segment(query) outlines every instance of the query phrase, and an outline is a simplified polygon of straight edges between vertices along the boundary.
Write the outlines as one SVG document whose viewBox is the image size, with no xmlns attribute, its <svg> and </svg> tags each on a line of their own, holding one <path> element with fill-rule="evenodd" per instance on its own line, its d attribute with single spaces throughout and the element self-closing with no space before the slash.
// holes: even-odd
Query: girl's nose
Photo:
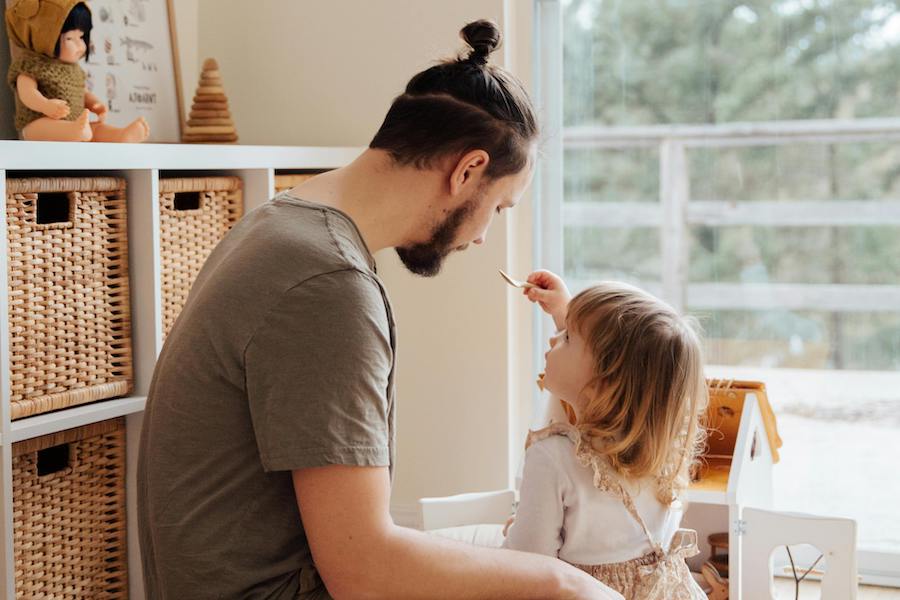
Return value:
<svg viewBox="0 0 900 600">
<path fill-rule="evenodd" d="M 557 336 L 552 336 L 549 341 L 549 344 L 551 349 L 556 345 L 557 341 Z"/>
</svg>

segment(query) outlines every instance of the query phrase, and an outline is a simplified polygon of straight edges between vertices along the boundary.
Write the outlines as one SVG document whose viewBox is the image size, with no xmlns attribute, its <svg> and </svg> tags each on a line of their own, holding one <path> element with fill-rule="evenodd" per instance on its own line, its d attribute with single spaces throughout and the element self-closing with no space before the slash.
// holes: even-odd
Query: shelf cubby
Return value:
<svg viewBox="0 0 900 600">
<path fill-rule="evenodd" d="M 246 214 L 275 196 L 275 173 L 315 173 L 347 165 L 361 152 L 361 148 L 158 144 L 122 144 L 0 141 L 0 195 L 6 199 L 6 178 L 55 175 L 76 176 L 110 175 L 126 179 L 133 377 L 133 390 L 128 396 L 81 405 L 11 421 L 10 404 L 10 344 L 8 283 L 6 292 L 0 295 L 0 482 L 0 597 L 16 598 L 13 547 L 13 443 L 120 417 L 126 418 L 126 482 L 129 582 L 129 598 L 144 599 L 136 516 L 136 469 L 141 420 L 155 364 L 163 343 L 162 293 L 161 288 L 159 181 L 163 177 L 183 177 L 199 173 L 241 177 Z M 0 224 L 0 255 L 8 257 L 6 218 Z M 8 260 L 4 259 L 0 268 L 0 280 L 8 282 Z"/>
</svg>

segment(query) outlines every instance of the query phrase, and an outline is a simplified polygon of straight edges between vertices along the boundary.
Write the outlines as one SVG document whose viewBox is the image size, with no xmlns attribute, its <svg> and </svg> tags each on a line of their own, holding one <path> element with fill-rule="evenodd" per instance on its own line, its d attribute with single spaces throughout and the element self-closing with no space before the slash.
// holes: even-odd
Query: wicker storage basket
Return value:
<svg viewBox="0 0 900 600">
<path fill-rule="evenodd" d="M 120 418 L 60 432 L 14 444 L 12 469 L 13 487 L 13 515 L 16 598 L 90 599 L 128 599 L 125 493 L 125 421 Z"/>
<path fill-rule="evenodd" d="M 276 194 L 286 191 L 315 176 L 315 174 L 275 174 L 275 188 Z"/>
<path fill-rule="evenodd" d="M 194 280 L 212 250 L 243 214 L 242 180 L 237 177 L 191 177 L 160 180 L 160 215 L 163 310 L 163 326 L 164 336 L 168 334 L 184 304 Z"/>
<path fill-rule="evenodd" d="M 11 418 L 15 419 L 129 393 L 132 381 L 132 365 L 125 180 L 111 177 L 74 178 L 52 177 L 7 180 L 7 223 L 9 254 L 8 281 L 10 328 L 11 390 Z"/>
</svg>

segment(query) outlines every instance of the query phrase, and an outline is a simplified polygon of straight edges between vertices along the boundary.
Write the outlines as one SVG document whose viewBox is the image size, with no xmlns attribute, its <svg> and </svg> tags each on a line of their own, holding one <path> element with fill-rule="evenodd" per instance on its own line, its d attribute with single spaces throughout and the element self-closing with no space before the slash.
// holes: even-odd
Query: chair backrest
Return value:
<svg viewBox="0 0 900 600">
<path fill-rule="evenodd" d="M 429 530 L 468 525 L 485 524 L 503 524 L 511 516 L 515 499 L 515 493 L 512 489 L 488 492 L 460 494 L 452 496 L 435 498 L 421 498 L 419 502 L 421 525 L 424 530 Z"/>
<path fill-rule="evenodd" d="M 857 524 L 851 519 L 772 511 L 752 508 L 743 508 L 742 519 L 745 523 L 740 557 L 741 581 L 741 597 L 748 600 L 776 598 L 772 581 L 773 571 L 772 551 L 779 547 L 788 545 L 809 544 L 814 546 L 825 555 L 826 568 L 821 585 L 821 600 L 856 600 L 858 587 L 856 547 L 857 541 Z"/>
</svg>

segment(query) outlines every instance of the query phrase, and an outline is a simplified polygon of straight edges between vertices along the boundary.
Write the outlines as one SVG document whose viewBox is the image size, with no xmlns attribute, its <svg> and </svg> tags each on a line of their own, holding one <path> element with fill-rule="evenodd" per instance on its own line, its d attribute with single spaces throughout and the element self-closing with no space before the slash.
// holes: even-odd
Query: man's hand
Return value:
<svg viewBox="0 0 900 600">
<path fill-rule="evenodd" d="M 556 274 L 546 270 L 538 270 L 528 276 L 527 281 L 538 286 L 537 288 L 529 288 L 523 291 L 530 301 L 539 303 L 542 309 L 552 317 L 558 330 L 564 329 L 568 303 L 572 296 L 562 279 Z"/>
</svg>

